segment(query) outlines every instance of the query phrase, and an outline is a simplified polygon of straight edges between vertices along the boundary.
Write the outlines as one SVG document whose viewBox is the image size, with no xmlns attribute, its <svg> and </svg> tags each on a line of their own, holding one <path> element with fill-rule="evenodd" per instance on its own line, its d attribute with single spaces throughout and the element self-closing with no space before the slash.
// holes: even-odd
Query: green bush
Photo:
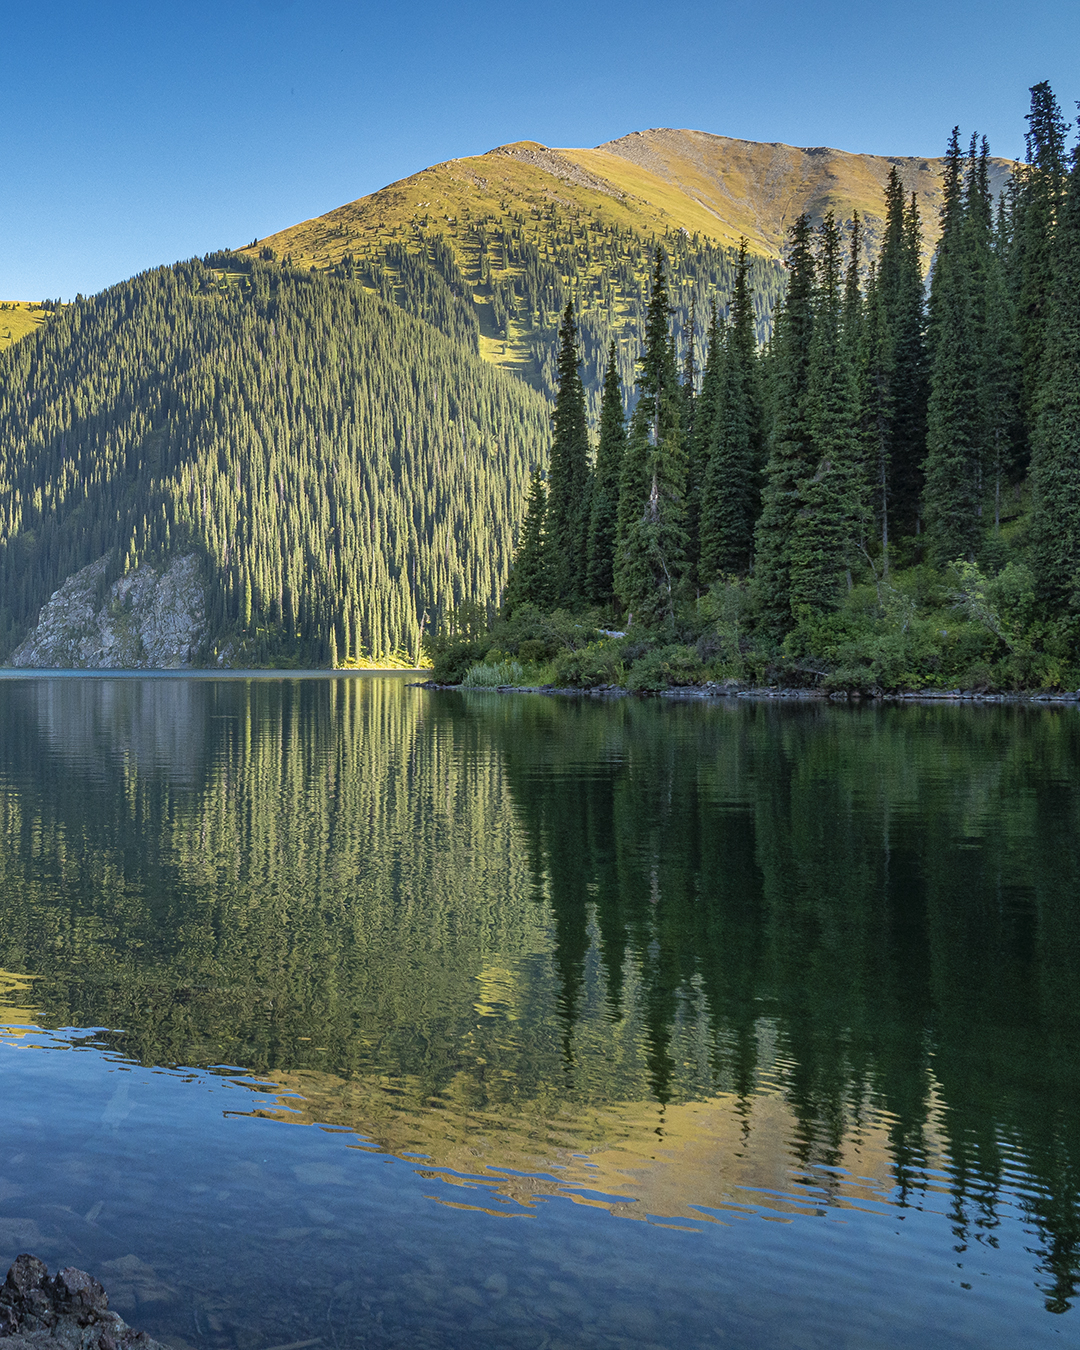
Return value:
<svg viewBox="0 0 1080 1350">
<path fill-rule="evenodd" d="M 650 651 L 634 662 L 626 678 L 626 688 L 636 692 L 655 692 L 673 686 L 687 686 L 704 683 L 709 674 L 693 648 L 681 645 L 673 645 Z"/>
<path fill-rule="evenodd" d="M 470 667 L 486 656 L 491 647 L 488 642 L 475 639 L 449 641 L 439 645 L 425 644 L 427 652 L 433 663 L 432 680 L 439 684 L 459 684 Z"/>
<path fill-rule="evenodd" d="M 623 674 L 622 652 L 616 641 L 591 644 L 577 651 L 563 650 L 554 660 L 551 675 L 552 683 L 565 686 L 588 688 L 619 683 Z"/>
</svg>

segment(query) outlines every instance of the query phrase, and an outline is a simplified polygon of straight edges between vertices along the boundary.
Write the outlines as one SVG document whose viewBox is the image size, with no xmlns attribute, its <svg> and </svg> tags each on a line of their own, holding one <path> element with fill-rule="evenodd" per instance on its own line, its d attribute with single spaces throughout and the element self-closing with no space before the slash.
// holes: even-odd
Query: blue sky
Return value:
<svg viewBox="0 0 1080 1350">
<path fill-rule="evenodd" d="M 651 126 L 692 127 L 726 135 L 888 154 L 940 154 L 952 124 L 988 133 L 994 154 L 1020 155 L 1030 84 L 1048 78 L 1070 118 L 1080 95 L 1080 6 L 1073 0 L 886 2 L 667 3 L 547 0 L 537 4 L 406 0 L 396 5 L 304 0 L 0 0 L 0 299 L 34 299 L 92 292 L 148 266 L 242 243 L 344 203 L 434 162 L 529 137 L 553 145 L 588 145 Z"/>
</svg>

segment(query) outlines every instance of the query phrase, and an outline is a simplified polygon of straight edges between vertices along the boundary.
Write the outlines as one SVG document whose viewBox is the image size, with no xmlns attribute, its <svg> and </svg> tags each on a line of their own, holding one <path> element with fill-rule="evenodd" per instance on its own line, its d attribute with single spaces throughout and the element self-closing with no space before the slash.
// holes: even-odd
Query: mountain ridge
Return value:
<svg viewBox="0 0 1080 1350">
<path fill-rule="evenodd" d="M 561 194 L 542 178 L 547 177 L 615 204 L 589 203 L 606 215 L 636 215 L 638 228 L 682 228 L 730 246 L 745 234 L 751 253 L 780 259 L 787 227 L 803 209 L 817 221 L 830 209 L 843 221 L 856 208 L 868 223 L 868 238 L 874 240 L 889 168 L 897 166 L 906 191 L 917 193 L 927 244 L 936 240 L 943 157 L 876 155 L 824 146 L 800 147 L 781 142 L 756 142 L 693 129 L 659 127 L 629 133 L 591 148 L 551 147 L 528 139 L 497 146 L 481 155 L 456 157 L 427 167 L 321 215 L 274 232 L 255 244 L 289 252 L 296 263 L 334 258 L 334 244 L 324 237 L 325 248 L 316 247 L 320 226 L 343 223 L 388 226 L 394 215 L 386 208 L 410 206 L 435 221 L 431 195 L 460 210 L 460 196 L 449 189 L 471 179 L 480 208 L 497 178 L 504 194 L 518 193 L 553 202 Z M 999 195 L 1017 162 L 991 156 L 991 189 Z M 498 159 L 518 162 L 530 172 L 515 175 L 493 167 Z"/>
</svg>

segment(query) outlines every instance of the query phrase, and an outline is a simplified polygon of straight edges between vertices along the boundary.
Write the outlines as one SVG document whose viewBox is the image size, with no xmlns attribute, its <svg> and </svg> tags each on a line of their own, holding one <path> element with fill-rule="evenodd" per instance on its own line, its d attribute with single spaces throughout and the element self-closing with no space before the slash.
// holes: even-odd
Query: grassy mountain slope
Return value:
<svg viewBox="0 0 1080 1350">
<path fill-rule="evenodd" d="M 0 351 L 35 331 L 52 317 L 52 311 L 32 302 L 14 301 L 0 302 Z"/>
<path fill-rule="evenodd" d="M 709 234 L 713 218 L 653 175 L 648 185 L 651 198 L 612 183 L 535 142 L 521 142 L 475 157 L 434 166 L 347 206 L 254 243 L 242 252 L 252 256 L 270 254 L 300 267 L 358 276 L 365 285 L 409 310 L 431 318 L 415 284 L 415 273 L 438 274 L 458 301 L 459 323 L 473 317 L 478 351 L 489 361 L 514 371 L 544 393 L 552 391 L 555 325 L 566 300 L 573 298 L 580 316 L 587 387 L 596 388 L 610 338 L 616 339 L 624 382 L 633 382 L 654 242 L 663 243 L 671 263 L 672 295 L 681 329 L 692 301 L 696 302 L 698 336 L 704 333 L 711 296 L 726 304 L 733 280 L 733 237 Z M 784 274 L 776 258 L 755 258 L 753 275 L 760 333 L 765 334 Z M 642 173 L 627 163 L 627 176 L 636 180 Z"/>
<path fill-rule="evenodd" d="M 884 187 L 891 167 L 896 166 L 907 191 L 916 193 L 924 226 L 928 259 L 938 235 L 943 159 L 857 154 L 824 147 L 800 148 L 780 143 L 761 143 L 724 137 L 698 131 L 661 128 L 631 134 L 589 150 L 567 150 L 559 153 L 588 170 L 628 189 L 632 184 L 651 194 L 651 183 L 661 182 L 667 190 L 666 202 L 683 201 L 712 217 L 712 228 L 701 231 L 720 240 L 746 236 L 753 252 L 779 258 L 790 225 L 804 210 L 817 222 L 830 210 L 843 222 L 857 209 L 865 221 L 869 251 L 873 257 L 881 224 Z M 1014 166 L 1010 160 L 991 160 L 991 186 L 995 196 L 1003 188 Z"/>
<path fill-rule="evenodd" d="M 54 322 L 0 355 L 0 660 L 10 653 L 62 580 L 103 554 L 111 558 L 109 580 L 146 560 L 193 547 L 204 561 L 211 632 L 205 658 L 229 649 L 233 663 L 314 662 L 417 650 L 421 628 L 464 600 L 495 601 L 505 580 L 532 465 L 547 448 L 548 406 L 523 383 L 483 362 L 469 347 L 365 293 L 357 283 L 222 256 L 149 272 L 64 309 Z"/>
<path fill-rule="evenodd" d="M 387 298 L 421 313 L 400 274 L 404 257 L 413 268 L 435 264 L 476 321 L 478 350 L 490 361 L 515 371 L 544 392 L 551 392 L 554 321 L 566 299 L 574 298 L 581 320 L 587 384 L 595 387 L 610 337 L 618 341 L 623 379 L 633 375 L 648 274 L 648 253 L 654 241 L 663 243 L 672 259 L 672 291 L 679 331 L 696 301 L 698 335 L 703 334 L 710 297 L 725 305 L 730 294 L 732 248 L 744 234 L 755 257 L 754 282 L 760 336 L 766 334 L 783 273 L 780 261 L 787 229 L 802 210 L 818 220 L 830 209 L 844 222 L 857 209 L 864 218 L 871 257 L 881 228 L 884 183 L 895 163 L 907 188 L 917 194 L 926 230 L 926 264 L 936 241 L 942 160 L 882 157 L 741 141 L 694 131 L 658 129 L 630 135 L 593 149 L 552 149 L 528 140 L 434 166 L 333 211 L 255 242 L 246 252 L 269 251 L 305 268 L 350 270 Z M 1011 162 L 995 159 L 992 166 L 995 191 L 1006 182 Z"/>
</svg>

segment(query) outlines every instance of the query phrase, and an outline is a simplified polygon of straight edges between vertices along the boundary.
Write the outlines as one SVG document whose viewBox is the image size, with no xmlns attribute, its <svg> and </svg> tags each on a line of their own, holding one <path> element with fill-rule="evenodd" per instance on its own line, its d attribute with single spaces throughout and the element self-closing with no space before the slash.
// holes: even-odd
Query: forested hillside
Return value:
<svg viewBox="0 0 1080 1350">
<path fill-rule="evenodd" d="M 569 200 L 547 201 L 501 215 L 473 214 L 467 205 L 462 217 L 438 223 L 427 216 L 374 229 L 333 226 L 315 235 L 312 251 L 284 252 L 285 264 L 354 280 L 387 301 L 432 322 L 497 366 L 511 371 L 548 397 L 555 392 L 555 343 L 559 314 L 571 299 L 578 315 L 589 412 L 594 419 L 599 407 L 596 392 L 609 344 L 615 340 L 617 365 L 630 387 L 641 349 L 640 332 L 648 301 L 650 261 L 658 239 L 669 261 L 669 281 L 681 348 L 692 330 L 700 343 L 710 296 L 730 296 L 734 275 L 733 250 L 704 237 L 668 230 L 656 237 L 612 221 Z M 766 339 L 783 280 L 783 267 L 773 259 L 752 260 L 757 336 Z M 270 243 L 264 243 L 245 252 L 269 262 L 279 256 Z"/>
<path fill-rule="evenodd" d="M 472 348 L 364 292 L 356 283 L 222 255 L 149 272 L 64 309 L 49 325 L 0 354 L 0 659 L 8 657 L 50 595 L 70 574 L 107 553 L 111 566 L 101 585 L 148 560 L 190 549 L 202 557 L 211 636 L 203 659 L 242 664 L 343 662 L 360 654 L 417 653 L 422 629 L 464 601 L 493 602 L 503 587 L 532 466 L 547 451 L 548 408 L 534 390 L 482 361 Z"/>
<path fill-rule="evenodd" d="M 861 214 L 868 260 L 876 259 L 884 226 L 880 194 L 892 169 L 915 195 L 926 226 L 921 259 L 928 266 L 936 239 L 944 160 L 907 157 L 884 157 L 743 141 L 692 131 L 654 128 L 590 149 L 555 150 L 528 140 L 436 165 L 322 216 L 254 241 L 245 252 L 287 258 L 293 265 L 355 274 L 366 286 L 424 317 L 454 309 L 456 328 L 471 328 L 484 358 L 513 370 L 547 395 L 555 393 L 555 331 L 565 303 L 573 301 L 579 330 L 588 415 L 595 424 L 607 348 L 614 337 L 618 372 L 632 400 L 649 288 L 650 257 L 658 244 L 668 258 L 668 283 L 680 360 L 692 313 L 696 344 L 705 338 L 709 297 L 719 297 L 722 313 L 732 290 L 734 257 L 741 236 L 747 241 L 757 338 L 765 341 L 782 284 L 787 230 L 802 211 L 816 224 L 830 211 L 842 225 Z M 1014 167 L 1011 161 L 991 159 L 988 167 L 992 193 L 1000 193 Z M 447 302 L 444 281 L 457 303 Z"/>
<path fill-rule="evenodd" d="M 1080 668 L 1080 149 L 1066 150 L 1068 129 L 1049 85 L 1033 87 L 1026 162 L 996 201 L 986 139 L 948 139 L 934 269 L 927 288 L 921 265 L 924 233 L 918 202 L 894 168 L 885 187 L 881 249 L 869 260 L 860 219 L 846 228 L 829 212 L 817 227 L 804 212 L 789 230 L 788 282 L 768 349 L 755 344 L 750 259 L 741 256 L 727 322 L 714 309 L 701 377 L 690 352 L 677 364 L 665 257 L 657 248 L 633 413 L 627 426 L 612 352 L 595 463 L 590 460 L 573 306 L 563 313 L 552 455 L 547 481 L 534 475 L 528 516 L 503 608 L 511 624 L 487 636 L 486 663 L 481 639 L 434 646 L 442 668 L 479 683 L 520 682 L 526 666 L 569 646 L 553 667 L 530 676 L 587 684 L 629 681 L 634 688 L 740 677 L 860 689 L 955 685 L 971 688 L 1076 687 Z M 634 629 L 619 642 L 584 645 L 562 621 L 530 627 L 537 615 L 560 611 Z"/>
</svg>

